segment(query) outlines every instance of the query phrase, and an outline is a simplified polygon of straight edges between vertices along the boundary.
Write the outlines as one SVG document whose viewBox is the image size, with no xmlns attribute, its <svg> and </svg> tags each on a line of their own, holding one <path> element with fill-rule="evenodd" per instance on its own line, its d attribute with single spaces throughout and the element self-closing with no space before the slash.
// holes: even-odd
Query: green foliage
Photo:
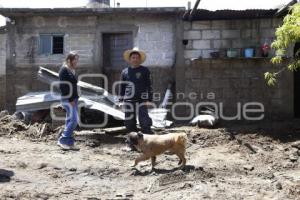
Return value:
<svg viewBox="0 0 300 200">
<path fill-rule="evenodd" d="M 276 82 L 276 73 L 272 72 L 274 73 L 268 72 L 267 71 L 264 75 L 265 79 L 267 80 L 267 84 L 270 86 L 274 86 Z"/>
<path fill-rule="evenodd" d="M 276 40 L 272 43 L 271 47 L 275 49 L 276 51 L 276 56 L 271 59 L 271 62 L 275 64 L 279 64 L 282 62 L 282 58 L 285 54 L 286 50 L 290 47 L 289 46 L 294 44 L 295 43 L 300 41 L 300 3 L 297 3 L 291 7 L 289 14 L 284 17 L 282 26 L 278 27 L 276 30 L 275 34 L 276 36 Z M 297 70 L 300 66 L 300 62 L 299 57 L 296 56 L 300 54 L 300 52 L 298 51 L 295 58 L 286 68 L 292 71 L 293 71 Z M 265 75 L 268 85 L 274 85 L 276 82 L 276 77 L 280 72 L 273 73 L 269 72 L 265 73 Z"/>
</svg>

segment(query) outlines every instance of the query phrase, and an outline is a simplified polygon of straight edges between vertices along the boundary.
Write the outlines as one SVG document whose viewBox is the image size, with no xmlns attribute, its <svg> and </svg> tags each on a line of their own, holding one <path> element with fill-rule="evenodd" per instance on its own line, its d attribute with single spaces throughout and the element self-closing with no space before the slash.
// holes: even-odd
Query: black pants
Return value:
<svg viewBox="0 0 300 200">
<path fill-rule="evenodd" d="M 126 101 L 125 104 L 125 121 L 124 123 L 128 132 L 134 132 L 138 131 L 136 124 L 137 124 L 136 117 L 138 114 L 139 125 L 140 123 L 141 130 L 143 133 L 150 134 L 152 133 L 151 128 L 152 124 L 152 120 L 149 116 L 148 113 L 148 109 L 146 105 L 142 102 L 136 101 L 138 102 L 130 102 Z"/>
</svg>

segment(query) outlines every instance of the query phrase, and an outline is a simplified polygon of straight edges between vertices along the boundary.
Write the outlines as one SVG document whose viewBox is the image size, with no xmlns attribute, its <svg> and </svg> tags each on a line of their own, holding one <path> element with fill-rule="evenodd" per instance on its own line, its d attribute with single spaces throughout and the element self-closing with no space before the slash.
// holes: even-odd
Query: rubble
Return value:
<svg viewBox="0 0 300 200">
<path fill-rule="evenodd" d="M 300 141 L 295 141 L 297 142 L 293 142 L 291 145 L 291 146 L 300 150 Z"/>
<path fill-rule="evenodd" d="M 282 190 L 283 188 L 281 183 L 279 182 L 276 183 L 276 187 L 278 190 Z"/>
<path fill-rule="evenodd" d="M 38 73 L 38 79 L 43 82 L 50 84 L 54 84 L 54 91 L 31 92 L 18 98 L 16 104 L 16 108 L 19 118 L 24 120 L 29 123 L 40 122 L 45 118 L 48 113 L 49 117 L 51 108 L 57 108 L 62 107 L 60 104 L 61 99 L 58 84 L 53 83 L 60 81 L 57 73 L 45 68 L 40 67 Z M 120 120 L 121 121 L 125 120 L 125 114 L 119 105 L 118 98 L 100 87 L 81 81 L 77 82 L 81 92 L 80 97 L 78 101 L 79 107 L 85 109 L 80 115 L 88 113 L 93 115 L 88 118 L 88 114 L 81 117 L 84 124 L 97 124 L 104 120 L 104 113 L 111 117 L 108 118 L 108 125 Z M 153 121 L 153 128 L 161 128 L 170 127 L 174 122 L 166 120 L 168 111 L 166 108 L 167 102 L 171 94 L 169 85 L 161 107 L 149 110 L 149 115 Z M 101 113 L 95 117 L 96 111 Z M 95 113 L 87 111 L 89 110 L 93 111 Z M 42 115 L 43 112 L 46 115 Z M 36 119 L 32 116 L 36 116 Z M 87 127 L 93 126 L 88 125 Z"/>
<path fill-rule="evenodd" d="M 0 112 L 0 118 L 4 117 L 5 116 L 9 115 L 9 112 L 6 110 L 4 110 Z"/>
<path fill-rule="evenodd" d="M 214 128 L 217 124 L 219 122 L 219 118 L 215 115 L 215 113 L 214 109 L 207 107 L 203 107 L 202 109 L 201 107 L 200 113 L 199 115 L 193 118 L 190 122 L 191 125 L 198 125 L 199 129 L 200 127 L 209 128 Z"/>
<path fill-rule="evenodd" d="M 251 165 L 245 165 L 242 167 L 246 170 L 250 171 L 254 170 L 254 167 Z"/>
<path fill-rule="evenodd" d="M 10 136 L 16 135 L 21 137 L 22 138 L 26 137 L 29 138 L 36 140 L 36 139 L 40 139 L 46 136 L 47 136 L 51 137 L 47 139 L 55 138 L 56 139 L 58 131 L 57 129 L 52 129 L 51 125 L 48 123 L 41 123 L 27 124 L 23 121 L 17 118 L 16 115 L 7 115 L 1 118 L 0 119 L 0 134 Z"/>
</svg>

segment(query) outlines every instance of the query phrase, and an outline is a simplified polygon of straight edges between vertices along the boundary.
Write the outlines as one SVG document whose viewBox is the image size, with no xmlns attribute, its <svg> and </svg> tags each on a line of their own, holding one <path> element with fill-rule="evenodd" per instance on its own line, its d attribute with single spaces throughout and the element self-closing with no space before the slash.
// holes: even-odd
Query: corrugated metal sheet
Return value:
<svg viewBox="0 0 300 200">
<path fill-rule="evenodd" d="M 198 9 L 195 13 L 191 19 L 191 20 L 195 21 L 196 20 L 217 20 L 224 19 L 222 20 L 239 19 L 248 19 L 263 18 L 267 18 L 274 17 L 277 11 L 277 9 L 273 9 L 263 10 L 259 9 L 239 10 L 221 10 L 211 11 L 203 9 Z M 184 14 L 183 19 L 185 20 L 189 20 L 190 18 L 190 11 L 188 11 Z"/>
</svg>

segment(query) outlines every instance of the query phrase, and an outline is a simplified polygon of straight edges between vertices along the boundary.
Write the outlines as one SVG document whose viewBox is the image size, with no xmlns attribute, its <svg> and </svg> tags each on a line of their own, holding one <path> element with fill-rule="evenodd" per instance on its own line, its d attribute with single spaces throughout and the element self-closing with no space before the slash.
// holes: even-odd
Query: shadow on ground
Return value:
<svg viewBox="0 0 300 200">
<path fill-rule="evenodd" d="M 12 176 L 14 176 L 14 172 L 9 170 L 1 169 L 0 170 L 0 183 L 10 182 Z"/>
<path fill-rule="evenodd" d="M 218 126 L 217 128 L 225 128 L 225 131 L 232 137 L 237 136 L 235 135 L 252 134 L 258 134 L 260 135 L 269 137 L 275 140 L 277 140 L 283 143 L 292 142 L 299 140 L 300 140 L 300 119 L 290 119 L 292 120 L 284 121 L 270 121 L 266 120 L 260 121 L 256 121 L 248 122 L 250 121 L 221 122 Z"/>
</svg>

